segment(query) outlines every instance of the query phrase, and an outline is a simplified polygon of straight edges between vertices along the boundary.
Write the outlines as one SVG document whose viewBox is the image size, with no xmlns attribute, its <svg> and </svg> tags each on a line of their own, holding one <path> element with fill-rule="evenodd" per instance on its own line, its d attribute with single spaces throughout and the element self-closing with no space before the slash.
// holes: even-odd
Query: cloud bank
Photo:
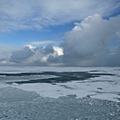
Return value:
<svg viewBox="0 0 120 120">
<path fill-rule="evenodd" d="M 42 47 L 35 46 L 36 44 L 40 44 L 42 43 L 37 43 L 33 44 L 34 46 L 30 45 L 26 45 L 24 48 L 14 49 L 11 47 L 6 46 L 6 49 L 3 47 L 0 48 L 1 53 L 0 58 L 0 64 L 4 64 L 29 65 L 51 66 L 120 66 L 120 26 L 119 22 L 120 20 L 120 16 L 112 17 L 109 19 L 105 19 L 99 14 L 95 14 L 87 17 L 82 21 L 74 23 L 75 25 L 73 29 L 69 31 L 65 34 L 65 40 L 63 44 L 58 46 L 54 45 L 49 45 Z M 3 55 L 3 51 L 4 53 L 6 50 L 6 56 Z M 7 48 L 9 48 L 9 52 L 8 50 Z"/>
<path fill-rule="evenodd" d="M 25 30 L 40 30 L 50 26 L 60 25 L 71 22 L 75 21 L 82 20 L 87 16 L 95 14 L 95 13 L 100 14 L 103 16 L 108 16 L 114 13 L 112 11 L 119 9 L 120 3 L 118 0 L 0 0 L 0 32 L 12 31 Z"/>
<path fill-rule="evenodd" d="M 19 50 L 21 48 L 18 46 L 14 46 L 2 44 L 0 44 L 0 65 L 10 65 L 11 63 L 9 59 L 12 53 L 15 51 Z"/>
<path fill-rule="evenodd" d="M 18 51 L 13 52 L 10 57 L 9 61 L 15 64 L 24 65 L 34 65 L 49 66 L 57 66 L 62 65 L 62 61 L 59 59 L 61 59 L 63 55 L 63 51 L 61 47 L 48 45 L 49 46 L 37 48 L 30 45 L 26 45 L 24 48 Z"/>
<path fill-rule="evenodd" d="M 88 17 L 81 22 L 79 23 L 75 23 L 75 27 L 70 31 L 66 33 L 66 37 L 64 45 L 64 62 L 68 65 L 75 66 L 73 65 L 80 66 L 120 66 L 120 36 L 118 35 L 120 30 L 120 24 L 119 26 L 120 16 L 111 18 L 108 20 L 102 18 L 101 15 L 97 14 Z M 112 47 L 113 44 L 116 44 L 116 46 Z"/>
</svg>

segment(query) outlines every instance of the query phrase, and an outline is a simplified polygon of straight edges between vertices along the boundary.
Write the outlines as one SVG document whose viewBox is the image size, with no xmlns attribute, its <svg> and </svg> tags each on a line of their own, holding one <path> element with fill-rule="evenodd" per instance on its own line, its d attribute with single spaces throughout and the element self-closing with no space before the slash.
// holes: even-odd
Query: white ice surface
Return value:
<svg viewBox="0 0 120 120">
<path fill-rule="evenodd" d="M 27 84 L 20 85 L 16 86 L 17 85 L 12 85 L 12 87 L 14 87 L 28 91 L 33 91 L 37 92 L 40 96 L 45 97 L 51 97 L 56 98 L 60 96 L 64 96 L 74 94 L 72 95 L 77 95 L 77 97 L 81 97 L 79 98 L 86 97 L 88 95 L 92 97 L 93 98 L 103 99 L 107 100 L 116 101 L 118 102 L 119 101 L 115 98 L 120 98 L 120 95 L 118 95 L 116 94 L 120 92 L 120 86 L 118 85 L 114 85 L 107 83 L 103 82 L 89 83 L 80 83 L 73 81 L 75 82 L 65 83 L 59 83 L 56 85 L 49 84 L 45 83 Z M 102 90 L 101 90 L 97 88 L 102 88 Z"/>
<path fill-rule="evenodd" d="M 96 71 L 100 72 L 113 73 L 119 73 L 120 75 L 120 67 L 45 67 L 35 66 L 37 67 L 33 66 L 4 66 L 2 67 L 1 65 L 0 69 L 0 73 L 5 73 L 3 72 L 7 73 L 5 72 L 10 73 L 19 73 L 23 72 L 21 73 L 26 72 L 37 72 L 50 71 L 63 72 L 67 71 L 65 72 L 69 72 L 84 71 L 92 71 L 90 72 L 98 70 Z"/>
</svg>

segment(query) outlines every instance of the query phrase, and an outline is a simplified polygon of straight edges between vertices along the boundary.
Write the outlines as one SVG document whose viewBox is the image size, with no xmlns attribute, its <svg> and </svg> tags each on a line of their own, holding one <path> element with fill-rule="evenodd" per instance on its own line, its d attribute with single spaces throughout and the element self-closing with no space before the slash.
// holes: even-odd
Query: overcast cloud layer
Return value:
<svg viewBox="0 0 120 120">
<path fill-rule="evenodd" d="M 103 16 L 107 16 L 111 15 L 113 11 L 119 8 L 120 4 L 119 0 L 0 0 L 0 32 L 12 31 L 21 30 L 40 30 L 45 28 L 46 27 L 64 24 L 69 22 L 81 20 L 90 15 L 96 14 L 94 13 L 100 14 Z"/>
</svg>

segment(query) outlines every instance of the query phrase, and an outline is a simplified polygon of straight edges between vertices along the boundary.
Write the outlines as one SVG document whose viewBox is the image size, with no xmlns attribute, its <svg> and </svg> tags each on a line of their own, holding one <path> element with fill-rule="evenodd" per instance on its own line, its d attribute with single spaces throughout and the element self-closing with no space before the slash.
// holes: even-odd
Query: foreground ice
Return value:
<svg viewBox="0 0 120 120">
<path fill-rule="evenodd" d="M 116 102 L 109 101 L 105 100 L 93 99 L 92 98 L 88 96 L 89 97 L 80 98 L 76 98 L 76 95 L 71 95 L 64 97 L 54 98 L 50 98 L 48 97 L 44 98 L 39 96 L 33 92 L 28 92 L 13 88 L 7 87 L 9 88 L 2 88 L 2 92 L 1 93 L 6 91 L 8 92 L 4 94 L 12 94 L 10 95 L 15 97 L 11 98 L 13 97 L 4 97 L 4 102 L 2 98 L 0 98 L 0 120 L 119 120 L 120 118 L 120 103 Z M 17 98 L 16 96 L 17 92 L 19 96 Z M 5 95 L 1 95 L 2 97 Z M 7 91 L 8 89 L 9 91 L 9 92 Z M 31 95 L 31 96 L 28 95 L 32 94 Z M 23 93 L 23 97 L 22 95 Z"/>
</svg>

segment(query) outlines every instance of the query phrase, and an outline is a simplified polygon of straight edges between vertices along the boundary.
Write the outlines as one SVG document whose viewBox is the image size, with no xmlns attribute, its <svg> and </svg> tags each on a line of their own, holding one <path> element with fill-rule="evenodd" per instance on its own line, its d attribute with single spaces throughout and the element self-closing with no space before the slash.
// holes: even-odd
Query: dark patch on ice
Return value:
<svg viewBox="0 0 120 120">
<path fill-rule="evenodd" d="M 120 92 L 116 92 L 118 93 L 116 94 L 120 96 Z"/>
<path fill-rule="evenodd" d="M 52 75 L 57 77 L 43 78 L 36 78 L 34 80 L 32 76 L 32 80 L 20 80 L 22 81 L 18 80 L 20 81 L 15 80 L 17 81 L 7 82 L 9 84 L 15 83 L 20 84 L 36 83 L 50 83 L 54 85 L 57 83 L 64 83 L 72 81 L 83 81 L 90 78 L 98 77 L 103 75 L 110 76 L 114 76 L 114 74 L 106 73 L 97 73 L 81 72 L 44 72 L 40 73 L 16 73 L 12 74 L 0 73 L 0 75 L 11 76 L 19 76 L 19 77 L 23 76 L 27 76 L 31 77 L 29 76 L 44 75 Z"/>
<path fill-rule="evenodd" d="M 75 88 L 70 87 L 66 85 L 61 85 L 59 86 L 63 87 L 67 89 L 74 90 Z"/>
<path fill-rule="evenodd" d="M 75 94 L 69 94 L 71 95 L 66 95 L 71 98 L 76 98 L 78 96 Z"/>
<path fill-rule="evenodd" d="M 120 101 L 120 98 L 116 97 L 113 99 L 118 99 L 116 100 Z"/>
<path fill-rule="evenodd" d="M 92 70 L 89 72 L 101 72 L 98 70 Z"/>
<path fill-rule="evenodd" d="M 27 76 L 40 75 L 44 73 L 36 73 L 30 72 L 32 73 L 0 73 L 0 75 L 5 76 Z"/>
<path fill-rule="evenodd" d="M 96 89 L 102 90 L 102 88 L 98 88 Z"/>
</svg>

